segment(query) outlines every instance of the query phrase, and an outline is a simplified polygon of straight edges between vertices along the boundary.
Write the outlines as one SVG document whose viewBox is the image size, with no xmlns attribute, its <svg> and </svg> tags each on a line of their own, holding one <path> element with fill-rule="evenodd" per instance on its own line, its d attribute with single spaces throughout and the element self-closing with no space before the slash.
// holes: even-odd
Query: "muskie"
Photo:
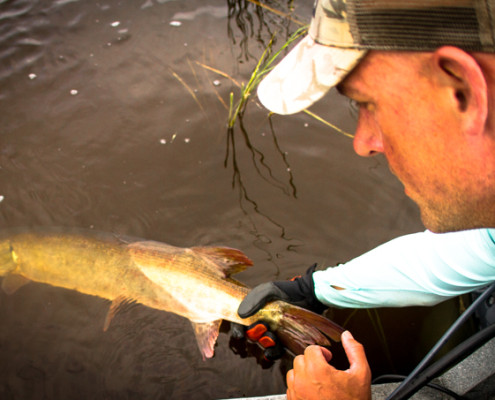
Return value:
<svg viewBox="0 0 495 400">
<path fill-rule="evenodd" d="M 192 323 L 203 358 L 212 358 L 222 319 L 246 325 L 263 319 L 277 335 L 285 346 L 298 355 L 310 344 L 330 345 L 329 338 L 339 342 L 342 328 L 325 318 L 309 311 L 280 301 L 271 302 L 249 319 L 241 319 L 237 314 L 238 306 L 249 289 L 229 276 L 252 265 L 251 260 L 238 250 L 222 247 L 202 247 L 180 248 L 158 242 L 80 230 L 58 229 L 0 231 L 0 273 L 3 291 L 10 294 L 31 280 L 69 289 L 110 300 L 111 304 L 104 325 L 105 330 L 122 303 L 135 302 L 157 309 L 175 313 L 189 319 Z"/>
</svg>

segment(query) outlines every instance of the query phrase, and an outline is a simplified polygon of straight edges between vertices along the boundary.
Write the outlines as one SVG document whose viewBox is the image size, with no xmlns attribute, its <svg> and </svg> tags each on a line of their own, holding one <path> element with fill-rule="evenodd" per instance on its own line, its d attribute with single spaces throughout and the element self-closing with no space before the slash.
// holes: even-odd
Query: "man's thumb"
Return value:
<svg viewBox="0 0 495 400">
<path fill-rule="evenodd" d="M 350 369 L 352 369 L 363 366 L 368 366 L 367 361 L 363 345 L 355 340 L 352 335 L 348 330 L 342 333 L 341 339 L 344 349 L 350 364 Z"/>
</svg>

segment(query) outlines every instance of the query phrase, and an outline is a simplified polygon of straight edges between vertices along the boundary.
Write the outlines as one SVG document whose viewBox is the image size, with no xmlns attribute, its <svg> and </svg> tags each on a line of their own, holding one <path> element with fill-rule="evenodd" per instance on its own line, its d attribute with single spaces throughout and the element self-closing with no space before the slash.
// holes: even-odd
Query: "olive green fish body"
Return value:
<svg viewBox="0 0 495 400">
<path fill-rule="evenodd" d="M 112 301 L 118 298 L 124 298 L 148 305 L 152 304 L 162 297 L 169 298 L 168 294 L 148 279 L 137 267 L 127 249 L 128 243 L 112 235 L 94 234 L 90 231 L 81 233 L 72 231 L 43 230 L 22 232 L 10 235 L 5 239 L 0 236 L 0 248 L 4 255 L 6 248 L 12 260 L 9 270 L 4 270 L 0 267 L 1 275 L 6 276 L 1 284 L 5 291 L 10 292 L 17 290 L 14 278 L 14 287 L 10 286 L 12 277 L 22 277 L 30 281 L 34 281 L 74 290 L 86 294 L 101 297 Z"/>
<path fill-rule="evenodd" d="M 340 338 L 341 328 L 320 316 L 282 302 L 272 302 L 249 319 L 241 319 L 237 314 L 237 308 L 248 291 L 246 287 L 229 276 L 253 264 L 241 251 L 222 247 L 204 247 L 180 248 L 163 243 L 88 231 L 68 229 L 33 229 L 29 230 L 6 231 L 0 234 L 0 276 L 4 276 L 1 287 L 8 293 L 12 293 L 29 281 L 35 281 L 100 297 L 112 301 L 104 327 L 106 329 L 122 302 L 132 301 L 157 309 L 175 313 L 189 319 L 193 326 L 200 349 L 204 357 L 212 357 L 220 324 L 223 319 L 247 325 L 259 319 L 266 321 L 270 326 L 294 352 L 299 353 L 309 344 L 329 345 L 328 336 L 336 340 Z"/>
</svg>

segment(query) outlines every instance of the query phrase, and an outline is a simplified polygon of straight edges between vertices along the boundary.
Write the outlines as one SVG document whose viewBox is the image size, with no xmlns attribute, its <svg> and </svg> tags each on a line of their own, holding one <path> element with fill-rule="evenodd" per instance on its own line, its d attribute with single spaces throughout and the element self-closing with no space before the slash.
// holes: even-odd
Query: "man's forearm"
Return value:
<svg viewBox="0 0 495 400">
<path fill-rule="evenodd" d="M 357 308 L 384 307 L 395 307 L 419 305 L 434 305 L 446 299 L 483 287 L 495 280 L 495 229 L 481 229 L 443 234 L 435 234 L 427 231 L 400 237 L 384 244 L 344 264 L 313 273 L 316 297 L 323 303 L 331 306 Z"/>
</svg>

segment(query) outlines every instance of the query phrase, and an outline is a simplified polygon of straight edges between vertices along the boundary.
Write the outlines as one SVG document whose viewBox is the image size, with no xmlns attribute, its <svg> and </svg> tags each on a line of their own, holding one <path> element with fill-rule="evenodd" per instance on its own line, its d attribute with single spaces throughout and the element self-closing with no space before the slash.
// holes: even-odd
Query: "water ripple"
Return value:
<svg viewBox="0 0 495 400">
<path fill-rule="evenodd" d="M 23 1 L 18 1 L 13 4 L 9 1 L 4 1 L 0 2 L 0 21 L 2 21 L 17 18 L 28 13 L 35 5 L 35 2 L 27 0 Z"/>
</svg>

